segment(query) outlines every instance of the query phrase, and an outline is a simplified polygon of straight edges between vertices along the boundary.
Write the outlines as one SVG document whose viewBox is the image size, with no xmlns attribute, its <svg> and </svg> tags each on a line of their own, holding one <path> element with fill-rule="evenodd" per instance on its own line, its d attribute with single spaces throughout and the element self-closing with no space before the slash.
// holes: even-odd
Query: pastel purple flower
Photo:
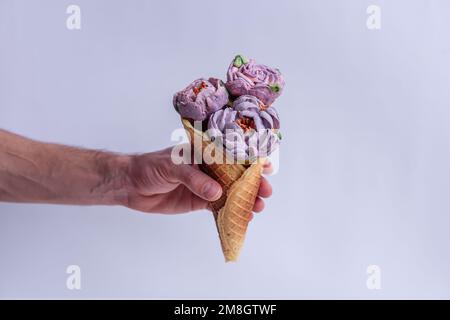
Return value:
<svg viewBox="0 0 450 320">
<path fill-rule="evenodd" d="M 214 78 L 205 79 L 201 78 L 194 81 L 184 89 L 173 96 L 173 104 L 177 112 L 184 118 L 201 121 L 206 119 L 209 115 L 222 108 L 228 103 L 228 93 L 222 81 Z"/>
<path fill-rule="evenodd" d="M 254 96 L 248 95 L 243 95 L 234 101 L 233 105 L 233 109 L 237 111 L 240 118 L 248 118 L 253 120 L 256 130 L 271 129 L 280 129 L 280 122 L 277 110 L 272 106 L 268 107 L 262 103 L 259 99 Z"/>
<path fill-rule="evenodd" d="M 269 156 L 279 145 L 280 140 L 277 130 L 280 126 L 280 122 L 277 111 L 274 107 L 265 107 L 263 103 L 257 98 L 249 95 L 243 95 L 233 102 L 233 108 L 227 108 L 219 110 L 211 115 L 208 124 L 208 134 L 224 146 L 225 150 L 237 160 L 254 161 L 256 158 Z"/>
<path fill-rule="evenodd" d="M 269 106 L 280 96 L 284 88 L 285 84 L 284 78 L 278 69 L 274 69 L 265 65 L 258 64 L 252 59 L 248 60 L 238 54 L 231 63 L 228 69 L 226 87 L 232 96 L 251 95 L 256 97 L 262 101 L 264 105 Z"/>
</svg>

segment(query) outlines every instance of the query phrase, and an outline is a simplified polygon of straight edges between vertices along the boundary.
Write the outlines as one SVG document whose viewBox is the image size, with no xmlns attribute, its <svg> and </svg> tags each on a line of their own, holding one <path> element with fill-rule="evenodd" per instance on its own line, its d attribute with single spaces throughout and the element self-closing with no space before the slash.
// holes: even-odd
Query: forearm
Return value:
<svg viewBox="0 0 450 320">
<path fill-rule="evenodd" d="M 34 202 L 87 205 L 92 204 L 125 204 L 127 196 L 125 188 L 126 173 L 128 167 L 129 157 L 106 152 L 81 149 L 54 144 L 37 142 L 5 131 L 0 130 L 0 201 L 17 202 Z"/>
</svg>

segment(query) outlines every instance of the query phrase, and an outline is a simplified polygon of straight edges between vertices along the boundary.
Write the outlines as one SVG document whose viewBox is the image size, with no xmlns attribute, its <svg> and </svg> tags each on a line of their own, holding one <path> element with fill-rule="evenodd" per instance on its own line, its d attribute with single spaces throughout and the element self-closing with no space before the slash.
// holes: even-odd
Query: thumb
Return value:
<svg viewBox="0 0 450 320">
<path fill-rule="evenodd" d="M 195 194 L 204 199 L 208 201 L 214 201 L 219 199 L 222 193 L 222 189 L 219 183 L 198 169 L 189 165 L 185 164 L 183 165 L 177 165 L 174 173 L 179 181 L 183 184 Z"/>
</svg>

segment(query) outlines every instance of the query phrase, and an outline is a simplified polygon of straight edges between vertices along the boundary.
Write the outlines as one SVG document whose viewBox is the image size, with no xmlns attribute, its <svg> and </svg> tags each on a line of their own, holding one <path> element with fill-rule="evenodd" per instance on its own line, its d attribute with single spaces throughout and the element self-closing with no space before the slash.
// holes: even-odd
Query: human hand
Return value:
<svg viewBox="0 0 450 320">
<path fill-rule="evenodd" d="M 170 214 L 187 212 L 207 208 L 208 202 L 218 200 L 222 193 L 222 188 L 218 183 L 200 170 L 197 165 L 193 165 L 183 164 L 177 165 L 172 162 L 171 155 L 172 147 L 159 151 L 130 157 L 126 181 L 127 199 L 126 207 L 145 212 L 154 212 Z M 261 212 L 264 208 L 264 202 L 262 198 L 268 198 L 272 193 L 272 187 L 266 179 L 262 176 L 259 192 L 259 196 L 256 200 L 253 210 L 255 212 Z M 270 173 L 272 168 L 269 162 L 264 169 L 264 173 Z"/>
</svg>

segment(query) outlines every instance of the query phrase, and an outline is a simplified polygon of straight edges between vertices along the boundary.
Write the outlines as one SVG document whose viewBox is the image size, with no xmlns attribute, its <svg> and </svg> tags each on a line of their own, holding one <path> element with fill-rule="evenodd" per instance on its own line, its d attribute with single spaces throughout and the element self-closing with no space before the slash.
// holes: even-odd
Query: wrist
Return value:
<svg viewBox="0 0 450 320">
<path fill-rule="evenodd" d="M 104 174 L 103 183 L 105 187 L 109 204 L 116 205 L 127 206 L 128 202 L 129 194 L 130 190 L 129 175 L 129 170 L 131 161 L 133 156 L 125 155 L 113 155 L 111 159 L 110 158 L 108 162 L 107 167 L 108 168 Z"/>
</svg>

